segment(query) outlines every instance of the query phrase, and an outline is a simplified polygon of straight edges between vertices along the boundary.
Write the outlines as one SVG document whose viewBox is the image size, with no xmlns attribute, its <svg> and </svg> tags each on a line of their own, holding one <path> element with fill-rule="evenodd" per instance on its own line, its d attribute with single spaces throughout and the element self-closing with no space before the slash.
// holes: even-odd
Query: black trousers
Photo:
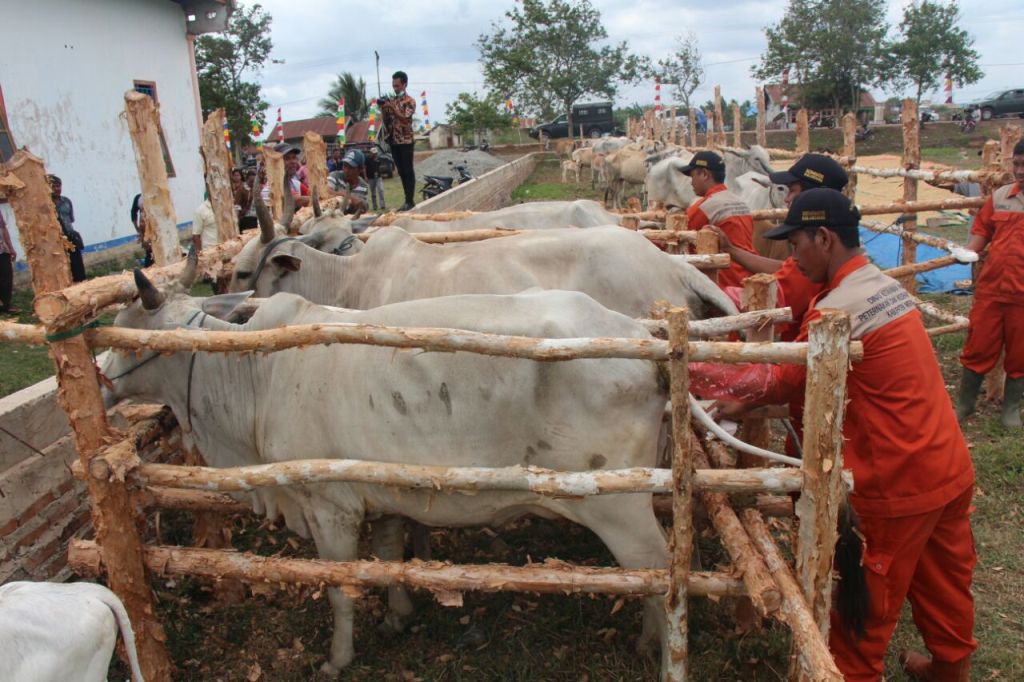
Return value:
<svg viewBox="0 0 1024 682">
<path fill-rule="evenodd" d="M 402 182 L 405 200 L 406 204 L 412 205 L 416 202 L 414 201 L 415 187 L 415 175 L 413 167 L 413 157 L 414 143 L 408 144 L 391 144 L 391 151 L 397 170 Z"/>
<path fill-rule="evenodd" d="M 0 254 L 0 312 L 5 312 L 10 308 L 13 294 L 13 261 L 10 254 Z"/>
<path fill-rule="evenodd" d="M 81 247 L 80 247 L 68 253 L 72 278 L 74 282 L 80 282 L 87 279 Z"/>
</svg>

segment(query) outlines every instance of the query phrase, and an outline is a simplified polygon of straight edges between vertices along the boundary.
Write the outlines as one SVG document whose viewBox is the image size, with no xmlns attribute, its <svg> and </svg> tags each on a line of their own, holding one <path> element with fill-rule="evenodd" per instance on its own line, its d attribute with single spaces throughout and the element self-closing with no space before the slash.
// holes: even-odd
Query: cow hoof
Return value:
<svg viewBox="0 0 1024 682">
<path fill-rule="evenodd" d="M 319 670 L 321 675 L 329 679 L 334 679 L 341 673 L 341 669 L 335 666 L 328 661 L 322 664 Z"/>
<path fill-rule="evenodd" d="M 377 627 L 379 633 L 386 635 L 400 634 L 405 631 L 407 619 L 403 617 L 399 614 L 393 611 L 388 611 L 383 620 Z"/>
</svg>

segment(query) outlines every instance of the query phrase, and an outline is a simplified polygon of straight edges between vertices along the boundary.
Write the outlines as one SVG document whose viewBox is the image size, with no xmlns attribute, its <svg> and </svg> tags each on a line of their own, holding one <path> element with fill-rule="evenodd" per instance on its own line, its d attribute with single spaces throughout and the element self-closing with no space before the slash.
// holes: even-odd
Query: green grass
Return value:
<svg viewBox="0 0 1024 682">
<path fill-rule="evenodd" d="M 570 175 L 567 183 L 562 183 L 560 161 L 554 154 L 547 154 L 539 162 L 529 178 L 512 192 L 512 201 L 519 203 L 537 201 L 568 200 L 584 199 L 603 200 L 604 190 L 600 187 L 591 189 L 589 168 L 580 172 L 580 182 L 577 186 Z"/>
</svg>

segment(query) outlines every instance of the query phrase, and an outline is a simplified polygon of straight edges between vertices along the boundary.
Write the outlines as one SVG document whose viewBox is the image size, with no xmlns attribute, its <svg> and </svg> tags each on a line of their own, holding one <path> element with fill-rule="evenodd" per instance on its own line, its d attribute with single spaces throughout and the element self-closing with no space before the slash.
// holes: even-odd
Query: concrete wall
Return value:
<svg viewBox="0 0 1024 682">
<path fill-rule="evenodd" d="M 531 153 L 484 174 L 470 182 L 459 185 L 431 199 L 416 205 L 415 212 L 428 214 L 463 210 L 482 211 L 494 210 L 510 203 L 512 190 L 524 182 L 533 171 L 540 157 L 540 153 Z"/>
<path fill-rule="evenodd" d="M 139 189 L 136 165 L 127 126 L 122 117 L 124 92 L 133 88 L 133 80 L 155 82 L 163 129 L 176 175 L 168 181 L 179 223 L 189 223 L 203 195 L 203 173 L 199 147 L 198 103 L 192 80 L 191 49 L 187 36 L 185 16 L 179 4 L 165 0 L 36 0 L 3 3 L 4 46 L 0 53 L 0 84 L 14 141 L 44 159 L 48 172 L 62 177 L 64 194 L 74 201 L 77 229 L 82 235 L 89 251 L 135 239 L 129 214 L 132 199 Z M 20 253 L 16 225 L 8 204 L 0 206 Z"/>
</svg>

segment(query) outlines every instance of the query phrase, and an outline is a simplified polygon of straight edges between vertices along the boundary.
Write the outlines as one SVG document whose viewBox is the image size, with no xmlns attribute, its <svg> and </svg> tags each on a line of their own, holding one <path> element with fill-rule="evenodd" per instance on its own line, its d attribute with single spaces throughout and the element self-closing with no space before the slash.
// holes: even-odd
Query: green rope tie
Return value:
<svg viewBox="0 0 1024 682">
<path fill-rule="evenodd" d="M 69 339 L 84 333 L 88 329 L 101 326 L 99 319 L 77 327 L 64 331 L 53 334 L 46 334 L 44 338 L 48 342 L 57 342 Z"/>
</svg>

